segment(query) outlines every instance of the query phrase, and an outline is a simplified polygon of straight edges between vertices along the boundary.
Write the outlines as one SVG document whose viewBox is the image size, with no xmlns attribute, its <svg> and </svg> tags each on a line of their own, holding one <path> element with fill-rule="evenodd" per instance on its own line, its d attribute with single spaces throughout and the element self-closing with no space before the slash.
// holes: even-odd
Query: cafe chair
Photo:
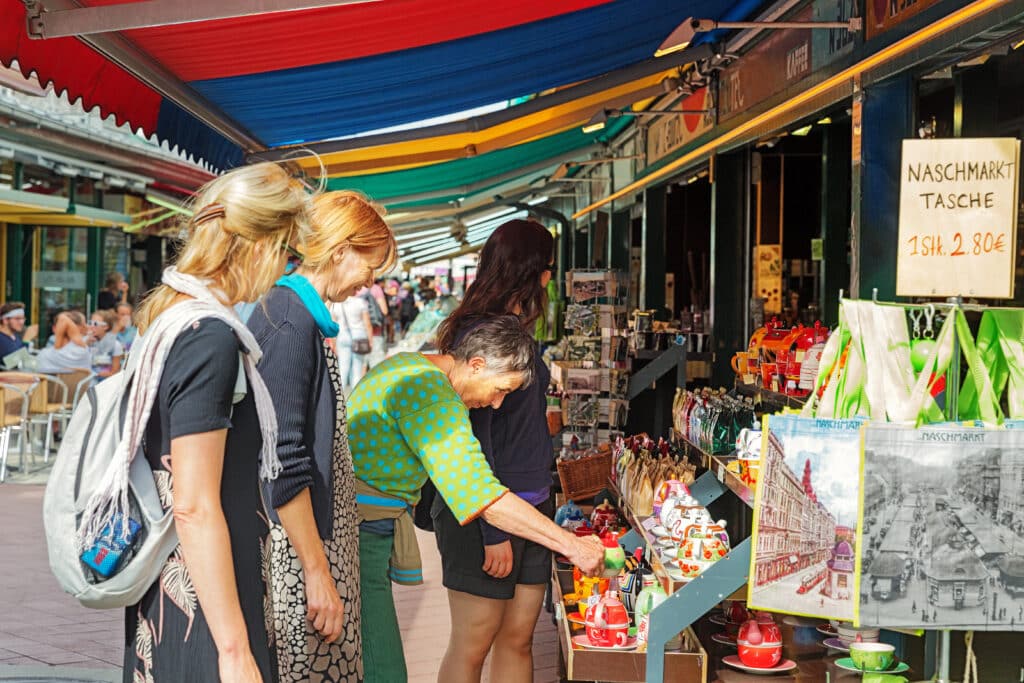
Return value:
<svg viewBox="0 0 1024 683">
<path fill-rule="evenodd" d="M 3 394 L 3 399 L 0 403 L 0 483 L 6 479 L 11 436 L 14 429 L 19 431 L 19 470 L 23 473 L 27 473 L 27 452 L 26 443 L 28 438 L 27 434 L 29 427 L 29 412 L 31 396 L 39 384 L 37 380 L 31 383 L 20 382 L 16 383 L 0 382 L 0 390 Z"/>
</svg>

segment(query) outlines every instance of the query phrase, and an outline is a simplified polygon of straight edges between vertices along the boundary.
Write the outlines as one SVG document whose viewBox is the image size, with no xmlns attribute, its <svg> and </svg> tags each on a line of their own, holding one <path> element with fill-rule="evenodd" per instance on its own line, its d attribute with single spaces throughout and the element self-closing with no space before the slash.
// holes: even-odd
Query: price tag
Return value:
<svg viewBox="0 0 1024 683">
<path fill-rule="evenodd" d="M 654 517 L 650 517 L 641 521 L 641 526 L 644 530 L 648 531 L 652 531 L 655 526 L 659 525 L 659 520 Z"/>
<path fill-rule="evenodd" d="M 725 482 L 726 469 L 724 466 L 720 466 L 718 470 L 718 478 L 721 483 Z"/>
<path fill-rule="evenodd" d="M 806 351 L 804 350 L 798 350 L 796 353 L 796 363 L 801 363 L 803 362 L 806 355 Z"/>
<path fill-rule="evenodd" d="M 744 374 L 742 379 L 743 379 L 744 384 L 751 385 L 755 383 L 755 379 L 754 375 L 750 374 Z"/>
</svg>

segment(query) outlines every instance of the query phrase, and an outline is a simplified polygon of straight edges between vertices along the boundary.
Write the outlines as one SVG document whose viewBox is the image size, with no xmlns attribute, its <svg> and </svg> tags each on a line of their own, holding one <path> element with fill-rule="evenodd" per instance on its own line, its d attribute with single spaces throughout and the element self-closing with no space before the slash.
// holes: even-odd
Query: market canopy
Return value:
<svg viewBox="0 0 1024 683">
<path fill-rule="evenodd" d="M 83 9 L 70 0 L 42 0 L 41 30 L 87 35 L 36 40 L 27 37 L 25 5 L 19 0 L 0 0 L 0 62 L 16 61 L 23 74 L 36 73 L 40 81 L 107 113 L 223 169 L 241 162 L 248 153 L 360 135 L 484 107 L 508 108 L 513 121 L 517 106 L 536 115 L 550 96 L 555 107 L 570 104 L 558 92 L 644 65 L 631 81 L 609 80 L 610 99 L 638 96 L 652 86 L 655 75 L 693 58 L 683 54 L 654 59 L 658 46 L 681 21 L 692 16 L 720 19 L 746 18 L 762 0 L 545 0 L 498 3 L 482 0 L 391 0 L 267 13 L 120 30 L 159 7 L 182 15 L 198 11 L 196 2 L 168 10 L 171 0 L 134 1 L 87 0 Z M 466 146 L 478 146 L 477 155 L 555 135 L 590 117 L 590 104 L 543 117 L 469 139 L 440 141 L 409 162 L 402 162 L 403 149 L 391 149 L 382 166 L 372 168 L 366 157 L 327 160 L 332 174 L 396 168 L 466 156 Z M 251 6 L 287 8 L 289 3 L 269 1 Z"/>
</svg>

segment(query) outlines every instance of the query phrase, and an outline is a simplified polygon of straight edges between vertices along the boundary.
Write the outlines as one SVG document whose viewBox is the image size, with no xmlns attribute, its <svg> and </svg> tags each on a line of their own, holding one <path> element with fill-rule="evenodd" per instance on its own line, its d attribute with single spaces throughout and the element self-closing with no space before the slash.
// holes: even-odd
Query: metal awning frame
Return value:
<svg viewBox="0 0 1024 683">
<path fill-rule="evenodd" d="M 55 9 L 53 0 L 26 0 L 28 35 L 36 39 L 81 36 L 129 30 L 252 16 L 262 14 L 306 10 L 378 1 L 376 0 L 219 0 L 215 3 L 204 0 L 157 0 L 109 5 Z"/>
</svg>

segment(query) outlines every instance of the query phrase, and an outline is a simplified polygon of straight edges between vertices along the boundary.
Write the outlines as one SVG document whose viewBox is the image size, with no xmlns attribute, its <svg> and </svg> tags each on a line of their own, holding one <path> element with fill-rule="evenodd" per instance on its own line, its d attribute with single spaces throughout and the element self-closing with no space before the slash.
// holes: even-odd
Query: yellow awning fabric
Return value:
<svg viewBox="0 0 1024 683">
<path fill-rule="evenodd" d="M 68 198 L 46 195 L 14 190 L 0 190 L 0 223 L 54 226 L 83 227 L 118 227 L 127 225 L 132 221 L 128 215 L 87 206 L 76 205 L 72 213 L 68 212 Z"/>
<path fill-rule="evenodd" d="M 417 167 L 435 163 L 474 156 L 520 144 L 572 128 L 588 121 L 599 108 L 623 108 L 659 92 L 662 79 L 675 71 L 661 73 L 525 116 L 483 130 L 378 146 L 361 148 L 322 155 L 319 159 L 323 162 L 328 177 L 340 177 L 364 174 L 368 172 L 379 173 Z M 315 158 L 303 157 L 296 160 L 308 174 L 315 176 L 320 174 L 319 164 Z"/>
</svg>

